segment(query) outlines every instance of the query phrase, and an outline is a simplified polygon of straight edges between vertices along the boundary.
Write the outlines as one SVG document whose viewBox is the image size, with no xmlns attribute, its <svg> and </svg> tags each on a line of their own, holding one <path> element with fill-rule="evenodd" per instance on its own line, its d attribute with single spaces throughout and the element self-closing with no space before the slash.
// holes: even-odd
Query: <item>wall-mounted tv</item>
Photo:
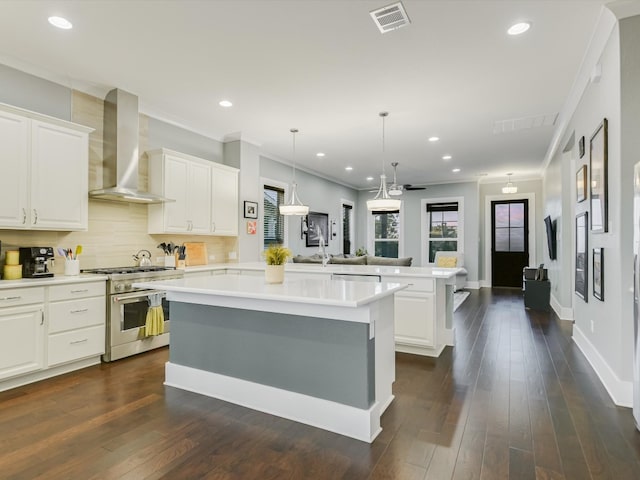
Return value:
<svg viewBox="0 0 640 480">
<path fill-rule="evenodd" d="M 552 221 L 550 216 L 546 216 L 544 220 L 546 231 L 547 240 L 549 255 L 550 260 L 556 260 L 557 256 L 557 252 L 556 250 L 557 246 L 556 239 L 556 221 L 554 220 Z"/>
</svg>

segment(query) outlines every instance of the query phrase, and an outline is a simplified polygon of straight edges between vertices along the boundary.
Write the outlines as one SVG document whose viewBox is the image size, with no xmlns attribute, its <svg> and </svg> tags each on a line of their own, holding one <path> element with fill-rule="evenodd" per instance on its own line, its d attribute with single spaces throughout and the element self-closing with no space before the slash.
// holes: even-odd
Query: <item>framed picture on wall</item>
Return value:
<svg viewBox="0 0 640 480">
<path fill-rule="evenodd" d="M 248 201 L 244 201 L 244 218 L 258 218 L 258 203 L 256 202 Z"/>
<path fill-rule="evenodd" d="M 608 150 L 608 123 L 606 117 L 593 134 L 590 141 L 590 173 L 591 177 L 590 181 L 591 223 L 591 231 L 595 233 L 608 232 L 608 201 L 607 197 L 608 193 L 607 178 Z"/>
<path fill-rule="evenodd" d="M 604 267 L 603 248 L 593 248 L 593 296 L 599 300 L 604 301 Z"/>
<path fill-rule="evenodd" d="M 328 214 L 316 212 L 309 212 L 306 218 L 307 225 L 306 242 L 306 247 L 319 246 L 320 244 L 320 234 L 323 236 L 325 245 L 328 245 L 328 232 L 329 234 L 328 225 Z"/>
<path fill-rule="evenodd" d="M 578 143 L 579 149 L 579 158 L 581 158 L 584 156 L 585 152 L 585 137 L 583 136 L 581 137 L 580 138 Z"/>
<path fill-rule="evenodd" d="M 583 202 L 586 198 L 587 192 L 586 188 L 587 184 L 587 166 L 583 165 L 578 171 L 576 175 L 576 199 L 578 203 Z"/>
<path fill-rule="evenodd" d="M 575 276 L 575 293 L 586 302 L 588 302 L 588 260 L 587 256 L 588 240 L 588 212 L 583 212 L 576 216 L 576 239 Z"/>
</svg>

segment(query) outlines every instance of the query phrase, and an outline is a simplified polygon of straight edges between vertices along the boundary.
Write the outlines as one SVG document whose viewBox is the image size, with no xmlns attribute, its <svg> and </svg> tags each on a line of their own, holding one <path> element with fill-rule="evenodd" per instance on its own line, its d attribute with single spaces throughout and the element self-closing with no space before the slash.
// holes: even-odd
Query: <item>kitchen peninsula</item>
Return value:
<svg viewBox="0 0 640 480">
<path fill-rule="evenodd" d="M 206 395 L 331 431 L 371 443 L 381 430 L 380 417 L 393 399 L 392 384 L 395 378 L 395 362 L 393 328 L 393 294 L 407 286 L 397 283 L 350 282 L 316 278 L 289 278 L 281 285 L 266 284 L 263 277 L 236 275 L 217 275 L 134 284 L 139 287 L 166 289 L 171 311 L 171 338 L 170 359 L 166 366 L 166 385 Z"/>
</svg>

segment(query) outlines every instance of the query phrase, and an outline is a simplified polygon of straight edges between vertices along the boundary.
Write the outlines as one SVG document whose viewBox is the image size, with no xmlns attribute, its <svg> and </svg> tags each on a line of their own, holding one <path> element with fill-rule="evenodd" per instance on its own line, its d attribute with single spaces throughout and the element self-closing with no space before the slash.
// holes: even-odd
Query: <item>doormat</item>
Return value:
<svg viewBox="0 0 640 480">
<path fill-rule="evenodd" d="M 468 297 L 471 293 L 467 291 L 456 291 L 458 292 L 454 292 L 454 298 L 453 311 L 455 312 L 460 306 Z"/>
</svg>

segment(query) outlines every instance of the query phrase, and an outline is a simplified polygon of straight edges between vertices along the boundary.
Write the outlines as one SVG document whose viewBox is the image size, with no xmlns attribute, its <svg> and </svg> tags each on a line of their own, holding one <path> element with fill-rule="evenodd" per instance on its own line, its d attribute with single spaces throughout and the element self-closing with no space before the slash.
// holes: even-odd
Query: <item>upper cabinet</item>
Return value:
<svg viewBox="0 0 640 480">
<path fill-rule="evenodd" d="M 179 233 L 199 235 L 216 235 L 233 236 L 237 235 L 238 183 L 238 170 L 233 168 L 167 149 L 148 152 L 149 160 L 149 191 L 176 201 L 149 205 L 148 232 L 152 234 L 171 233 Z"/>
<path fill-rule="evenodd" d="M 6 105 L 0 103 L 0 170 L 4 173 L 0 177 L 0 228 L 16 229 L 72 231 L 88 229 L 88 136 L 92 129 Z"/>
</svg>

